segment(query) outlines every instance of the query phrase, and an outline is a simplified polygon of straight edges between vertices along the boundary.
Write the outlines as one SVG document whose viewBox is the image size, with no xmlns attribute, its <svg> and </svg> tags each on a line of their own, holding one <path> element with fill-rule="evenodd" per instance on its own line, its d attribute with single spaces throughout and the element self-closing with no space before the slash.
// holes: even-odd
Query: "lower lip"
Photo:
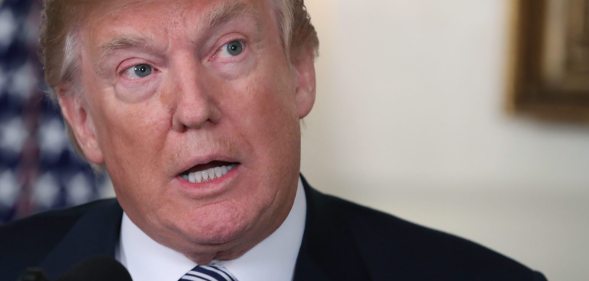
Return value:
<svg viewBox="0 0 589 281">
<path fill-rule="evenodd" d="M 228 186 L 232 179 L 236 177 L 241 165 L 237 164 L 229 171 L 224 175 L 218 178 L 198 183 L 192 183 L 186 179 L 180 176 L 177 176 L 176 179 L 180 184 L 181 187 L 189 192 L 194 193 L 204 193 L 202 194 L 210 193 L 214 193 L 221 192 L 228 188 Z"/>
</svg>

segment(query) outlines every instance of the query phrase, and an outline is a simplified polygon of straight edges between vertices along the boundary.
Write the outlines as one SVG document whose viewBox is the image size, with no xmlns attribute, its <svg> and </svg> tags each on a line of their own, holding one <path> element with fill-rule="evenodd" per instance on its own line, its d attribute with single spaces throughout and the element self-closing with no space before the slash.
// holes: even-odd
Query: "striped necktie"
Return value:
<svg viewBox="0 0 589 281">
<path fill-rule="evenodd" d="M 218 265 L 197 265 L 197 266 L 180 278 L 179 281 L 237 281 L 237 279 L 226 270 L 222 267 Z"/>
</svg>

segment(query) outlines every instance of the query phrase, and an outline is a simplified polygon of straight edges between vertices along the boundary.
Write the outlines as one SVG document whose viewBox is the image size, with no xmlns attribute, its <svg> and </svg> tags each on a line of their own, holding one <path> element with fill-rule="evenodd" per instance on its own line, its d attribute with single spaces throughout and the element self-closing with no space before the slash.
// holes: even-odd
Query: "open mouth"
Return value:
<svg viewBox="0 0 589 281">
<path fill-rule="evenodd" d="M 202 183 L 211 181 L 222 177 L 237 166 L 239 163 L 233 163 L 221 161 L 213 161 L 206 164 L 198 165 L 180 174 L 182 178 L 191 183 Z"/>
</svg>

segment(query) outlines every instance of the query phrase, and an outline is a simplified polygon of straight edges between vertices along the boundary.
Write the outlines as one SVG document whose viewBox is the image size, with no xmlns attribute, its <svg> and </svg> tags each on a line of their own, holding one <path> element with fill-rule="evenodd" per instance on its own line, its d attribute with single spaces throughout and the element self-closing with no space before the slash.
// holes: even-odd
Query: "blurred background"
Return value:
<svg viewBox="0 0 589 281">
<path fill-rule="evenodd" d="M 545 273 L 550 280 L 589 280 L 589 125 L 549 122 L 508 114 L 505 109 L 509 94 L 512 16 L 515 0 L 364 0 L 322 0 L 306 1 L 321 40 L 320 56 L 317 63 L 318 88 L 315 108 L 306 120 L 303 135 L 303 173 L 315 187 L 416 222 L 464 236 L 495 249 Z"/>
<path fill-rule="evenodd" d="M 302 172 L 316 188 L 419 223 L 466 237 L 501 252 L 545 273 L 550 280 L 589 280 L 589 125 L 544 121 L 506 113 L 510 74 L 512 7 L 515 0 L 364 0 L 306 0 L 321 41 L 320 56 L 317 62 L 317 100 L 314 110 L 304 123 Z M 75 157 L 69 148 L 54 106 L 42 98 L 41 73 L 35 56 L 38 5 L 27 0 L 3 1 L 0 11 L 0 215 L 4 222 L 39 210 L 79 203 L 94 198 L 113 194 L 103 175 L 95 175 Z"/>
<path fill-rule="evenodd" d="M 104 175 L 97 174 L 74 153 L 65 133 L 65 129 L 57 107 L 45 96 L 46 88 L 43 82 L 43 73 L 37 55 L 41 0 L 0 0 L 0 223 L 5 222 L 34 213 L 50 209 L 83 203 L 96 198 L 113 194 Z"/>
</svg>

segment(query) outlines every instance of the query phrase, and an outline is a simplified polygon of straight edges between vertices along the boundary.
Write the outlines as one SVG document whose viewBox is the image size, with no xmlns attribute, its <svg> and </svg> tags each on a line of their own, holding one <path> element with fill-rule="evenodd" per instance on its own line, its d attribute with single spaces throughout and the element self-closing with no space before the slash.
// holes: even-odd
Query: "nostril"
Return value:
<svg viewBox="0 0 589 281">
<path fill-rule="evenodd" d="M 172 116 L 172 125 L 175 130 L 181 132 L 191 128 L 201 128 L 215 124 L 220 120 L 220 111 L 213 100 L 197 98 L 189 100 L 184 99 L 175 109 Z"/>
</svg>

